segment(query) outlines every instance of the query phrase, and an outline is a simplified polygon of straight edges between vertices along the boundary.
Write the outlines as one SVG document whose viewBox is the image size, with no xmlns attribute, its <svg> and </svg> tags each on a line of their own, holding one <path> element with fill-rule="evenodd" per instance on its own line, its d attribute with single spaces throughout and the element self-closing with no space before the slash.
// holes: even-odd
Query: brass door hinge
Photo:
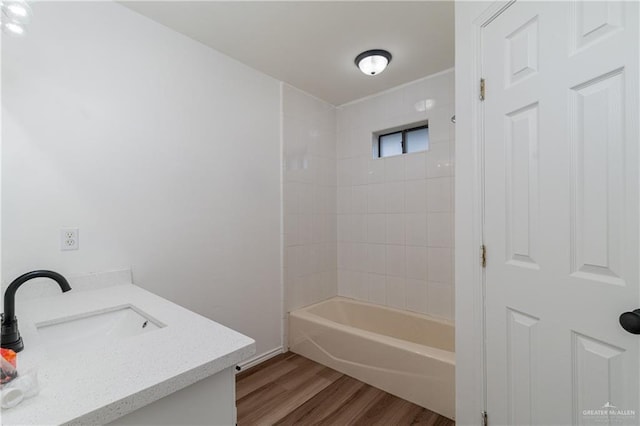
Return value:
<svg viewBox="0 0 640 426">
<path fill-rule="evenodd" d="M 486 100 L 485 99 L 485 87 L 486 85 L 485 80 L 486 79 L 482 78 L 480 80 L 480 92 L 479 99 L 482 101 Z"/>
<path fill-rule="evenodd" d="M 487 256 L 487 252 L 486 247 L 487 246 L 483 245 L 481 247 L 481 264 L 484 269 L 486 266 Z"/>
</svg>

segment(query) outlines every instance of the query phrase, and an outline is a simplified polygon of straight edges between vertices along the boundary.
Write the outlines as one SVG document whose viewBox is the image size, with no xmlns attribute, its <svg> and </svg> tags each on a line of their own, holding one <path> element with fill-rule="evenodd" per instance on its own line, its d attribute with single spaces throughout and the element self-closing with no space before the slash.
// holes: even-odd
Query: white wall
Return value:
<svg viewBox="0 0 640 426">
<path fill-rule="evenodd" d="M 279 82 L 112 2 L 36 2 L 28 36 L 21 39 L 2 39 L 2 279 L 5 284 L 23 271 L 47 267 L 68 274 L 133 267 L 134 283 L 256 339 L 258 354 L 281 346 L 280 181 L 280 91 Z M 80 227 L 80 251 L 59 251 L 59 229 L 64 226 Z"/>
<path fill-rule="evenodd" d="M 336 112 L 333 106 L 285 84 L 283 88 L 283 168 L 284 239 L 285 245 L 284 266 L 285 288 L 285 308 L 290 311 L 337 295 L 336 197 Z"/>
<path fill-rule="evenodd" d="M 453 155 L 454 125 L 449 121 L 454 112 L 453 69 L 338 108 L 338 202 L 338 283 L 340 295 L 390 306 L 452 319 L 454 314 L 453 261 Z M 383 159 L 372 158 L 372 133 L 379 131 L 424 120 L 429 122 L 430 147 L 427 152 L 407 154 Z"/>
</svg>

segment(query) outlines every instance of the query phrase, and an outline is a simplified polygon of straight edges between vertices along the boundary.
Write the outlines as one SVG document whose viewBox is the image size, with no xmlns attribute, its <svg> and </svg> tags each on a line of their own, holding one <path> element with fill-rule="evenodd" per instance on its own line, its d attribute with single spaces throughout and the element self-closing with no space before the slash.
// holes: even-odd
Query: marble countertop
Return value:
<svg viewBox="0 0 640 426">
<path fill-rule="evenodd" d="M 25 348 L 18 356 L 18 371 L 37 367 L 41 390 L 38 396 L 24 400 L 18 407 L 2 411 L 2 425 L 105 424 L 207 377 L 233 366 L 253 355 L 255 351 L 254 340 L 131 284 L 122 284 L 95 290 L 73 292 L 29 300 L 17 306 L 16 313 Z M 54 355 L 46 353 L 35 325 L 49 321 L 104 310 L 124 305 L 132 305 L 167 326 L 141 334 L 122 338 L 118 345 L 106 344 L 66 352 L 57 350 Z"/>
</svg>

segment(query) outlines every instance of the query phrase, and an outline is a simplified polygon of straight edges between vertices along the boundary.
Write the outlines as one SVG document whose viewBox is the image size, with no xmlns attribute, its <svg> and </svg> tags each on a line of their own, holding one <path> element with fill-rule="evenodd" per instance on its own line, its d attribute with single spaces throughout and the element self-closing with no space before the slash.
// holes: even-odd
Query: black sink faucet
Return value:
<svg viewBox="0 0 640 426">
<path fill-rule="evenodd" d="M 69 283 L 62 275 L 56 272 L 47 270 L 36 270 L 24 274 L 15 279 L 7 288 L 4 297 L 4 312 L 2 315 L 0 345 L 3 348 L 10 349 L 19 352 L 24 348 L 23 342 L 18 329 L 18 323 L 15 314 L 15 293 L 21 285 L 30 280 L 36 278 L 49 278 L 57 282 L 63 293 L 71 290 Z"/>
</svg>

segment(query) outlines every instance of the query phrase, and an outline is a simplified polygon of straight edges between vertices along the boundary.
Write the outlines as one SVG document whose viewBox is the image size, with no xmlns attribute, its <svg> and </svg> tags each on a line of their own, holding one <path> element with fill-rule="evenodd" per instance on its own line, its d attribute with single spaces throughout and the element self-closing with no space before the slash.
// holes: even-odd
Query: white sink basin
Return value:
<svg viewBox="0 0 640 426">
<path fill-rule="evenodd" d="M 115 345 L 124 344 L 123 339 L 156 330 L 165 326 L 165 325 L 154 319 L 132 305 L 113 307 L 107 310 L 92 312 L 78 316 L 63 318 L 36 324 L 41 344 L 45 347 L 48 354 L 63 353 L 69 353 L 82 348 L 99 347 L 106 345 Z"/>
</svg>

